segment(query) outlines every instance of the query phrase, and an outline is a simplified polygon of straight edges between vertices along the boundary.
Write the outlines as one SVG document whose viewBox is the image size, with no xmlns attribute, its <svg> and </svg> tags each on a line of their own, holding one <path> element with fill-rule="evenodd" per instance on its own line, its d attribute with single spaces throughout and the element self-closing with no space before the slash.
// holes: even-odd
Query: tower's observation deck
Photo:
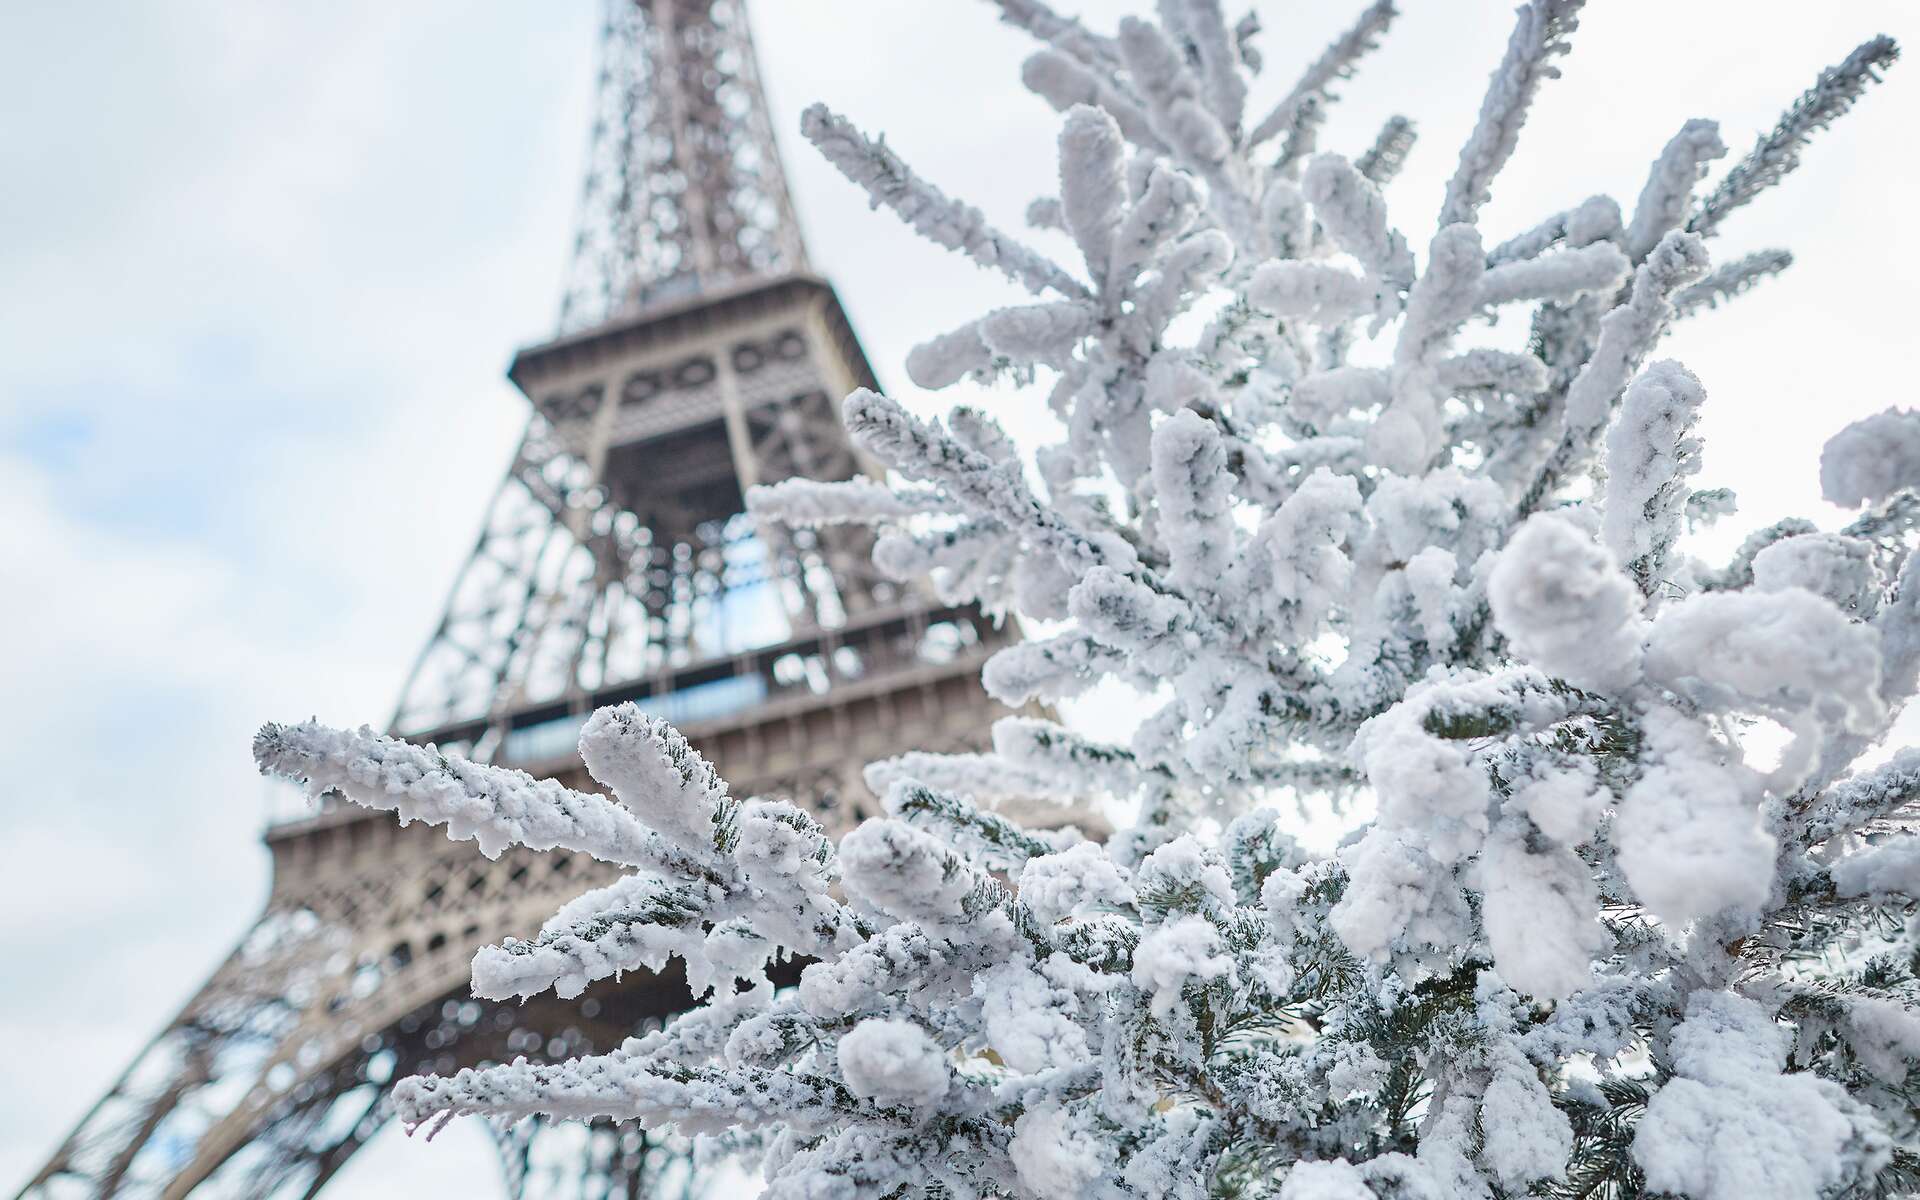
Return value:
<svg viewBox="0 0 1920 1200">
<path fill-rule="evenodd" d="M 789 275 L 734 285 L 522 351 L 509 372 L 536 409 L 530 430 L 438 629 L 421 658 L 394 723 L 400 733 L 504 764 L 561 774 L 573 767 L 576 729 L 596 707 L 629 700 L 679 726 L 742 791 L 790 794 L 814 804 L 827 824 L 857 815 L 863 793 L 857 767 L 876 756 L 979 736 L 986 707 L 976 681 L 980 662 L 1000 638 L 972 608 L 954 607 L 874 573 L 867 533 L 851 529 L 789 534 L 760 529 L 743 513 L 745 488 L 788 478 L 845 479 L 869 469 L 837 419 L 838 398 L 874 378 L 831 287 L 811 275 Z M 955 705 L 970 717 L 950 725 Z"/>
</svg>

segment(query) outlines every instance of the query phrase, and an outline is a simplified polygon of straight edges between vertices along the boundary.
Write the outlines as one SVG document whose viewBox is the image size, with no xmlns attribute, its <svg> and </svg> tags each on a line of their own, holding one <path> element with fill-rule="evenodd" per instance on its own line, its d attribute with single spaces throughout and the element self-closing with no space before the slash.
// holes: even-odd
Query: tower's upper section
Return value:
<svg viewBox="0 0 1920 1200">
<path fill-rule="evenodd" d="M 590 155 L 559 320 L 564 334 L 749 280 L 807 270 L 805 251 L 775 143 L 742 0 L 604 0 L 600 66 Z"/>
<path fill-rule="evenodd" d="M 795 477 L 837 481 L 873 471 L 839 421 L 839 399 L 874 377 L 832 288 L 808 272 L 758 81 L 743 0 L 606 0 L 597 122 L 560 335 L 517 355 L 510 376 L 532 403 L 529 426 L 433 633 L 403 691 L 393 730 L 501 761 L 535 762 L 556 746 L 570 755 L 579 720 L 599 705 L 631 700 L 677 722 L 741 723 L 766 704 L 819 702 L 829 682 L 829 656 L 871 687 L 884 671 L 919 664 L 906 625 L 927 626 L 935 599 L 875 573 L 866 529 L 760 530 L 744 510 L 746 489 Z"/>
</svg>

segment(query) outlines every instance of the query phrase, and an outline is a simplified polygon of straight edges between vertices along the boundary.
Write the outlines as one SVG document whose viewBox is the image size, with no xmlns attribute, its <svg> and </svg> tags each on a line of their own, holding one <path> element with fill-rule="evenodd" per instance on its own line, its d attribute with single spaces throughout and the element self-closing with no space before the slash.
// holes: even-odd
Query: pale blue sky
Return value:
<svg viewBox="0 0 1920 1200">
<path fill-rule="evenodd" d="M 550 329 L 584 147 L 595 16 L 589 3 L 233 4 L 174 2 L 15 6 L 0 59 L 0 671 L 0 1031 L 10 1055 L 0 1099 L 0 1191 L 16 1185 L 244 930 L 266 893 L 266 861 L 256 842 L 265 792 L 247 760 L 250 731 L 266 718 L 382 723 L 520 427 L 522 403 L 500 374 L 513 349 Z M 1805 173 L 1728 223 L 1716 255 L 1787 244 L 1800 262 L 1759 294 L 1688 325 L 1668 345 L 1708 386 L 1706 483 L 1735 486 L 1746 502 L 1736 530 L 1799 511 L 1833 524 L 1813 480 L 1820 441 L 1851 418 L 1915 398 L 1911 368 L 1920 64 L 1908 63 L 1809 154 Z M 762 60 L 815 265 L 835 279 L 886 382 L 912 342 L 1013 297 L 1002 283 L 915 241 L 833 176 L 792 133 L 802 104 L 823 97 L 1009 228 L 1050 179 L 1054 117 L 1016 83 L 1025 43 L 966 0 L 755 0 Z M 1632 202 L 1651 158 L 1686 116 L 1716 116 L 1737 153 L 1825 65 L 1874 32 L 1913 33 L 1911 7 L 1891 1 L 1609 0 L 1585 16 L 1563 79 L 1549 86 L 1485 220 L 1496 238 L 1599 190 Z M 1440 190 L 1510 26 L 1509 0 L 1409 0 L 1409 13 L 1336 108 L 1323 145 L 1358 151 L 1392 111 L 1418 118 L 1422 141 L 1389 202 L 1414 245 L 1425 246 Z M 452 1194 L 492 1171 L 475 1130 L 455 1128 L 430 1148 L 390 1138 L 343 1177 L 342 1194 Z M 1359 6 L 1267 3 L 1268 94 L 1278 93 Z M 992 400 L 1017 426 L 1038 402 L 1008 393 Z M 1101 28 L 1127 4 L 1079 6 Z"/>
</svg>

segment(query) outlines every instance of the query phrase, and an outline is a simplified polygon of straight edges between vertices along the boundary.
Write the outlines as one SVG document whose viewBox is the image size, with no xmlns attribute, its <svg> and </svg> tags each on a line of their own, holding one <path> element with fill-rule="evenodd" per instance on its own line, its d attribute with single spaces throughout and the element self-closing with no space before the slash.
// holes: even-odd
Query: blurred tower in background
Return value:
<svg viewBox="0 0 1920 1200">
<path fill-rule="evenodd" d="M 972 607 L 954 607 L 873 574 L 864 530 L 773 536 L 742 515 L 744 487 L 797 476 L 833 481 L 871 470 L 841 428 L 837 400 L 874 377 L 831 287 L 810 273 L 773 137 L 741 0 L 608 0 L 588 174 L 556 340 L 520 352 L 509 373 L 533 406 L 527 429 L 435 629 L 406 683 L 391 732 L 589 788 L 573 747 L 580 724 L 595 707 L 628 700 L 675 723 L 743 794 L 785 794 L 809 806 L 834 834 L 867 812 L 861 765 L 907 749 L 978 749 L 994 712 L 977 671 L 1002 638 Z M 500 1006 L 469 998 L 468 963 L 478 945 L 532 933 L 567 898 L 606 879 L 586 857 L 513 851 L 493 863 L 436 831 L 351 808 L 324 809 L 268 830 L 274 876 L 267 911 L 230 957 L 57 1150 L 22 1196 L 314 1195 L 387 1120 L 386 1083 L 414 1072 L 605 1050 L 689 1002 L 677 974 L 608 981 L 577 1001 Z M 634 1129 L 530 1124 L 498 1136 L 512 1195 L 659 1196 L 686 1187 L 686 1163 Z"/>
</svg>

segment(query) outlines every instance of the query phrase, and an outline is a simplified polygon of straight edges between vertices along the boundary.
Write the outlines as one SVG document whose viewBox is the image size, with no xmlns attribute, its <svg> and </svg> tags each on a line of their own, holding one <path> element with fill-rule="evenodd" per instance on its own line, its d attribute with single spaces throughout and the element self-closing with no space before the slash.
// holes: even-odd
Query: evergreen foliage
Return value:
<svg viewBox="0 0 1920 1200">
<path fill-rule="evenodd" d="M 1379 189 L 1414 149 L 1414 123 L 1396 118 L 1354 162 L 1316 148 L 1321 115 L 1396 15 L 1382 0 L 1255 120 L 1258 21 L 1228 23 L 1217 0 L 1173 0 L 1105 35 L 1030 0 L 998 0 L 1002 16 L 1042 42 L 1023 78 L 1062 114 L 1058 192 L 1032 206 L 1034 224 L 1068 235 L 1080 261 L 1060 264 L 934 187 L 843 118 L 816 106 L 803 129 L 849 178 L 925 236 L 1021 283 L 1034 298 L 928 340 L 907 361 L 917 385 L 1046 377 L 1065 438 L 1024 455 L 977 409 L 932 422 L 869 390 L 847 398 L 846 422 L 895 484 L 785 482 L 749 497 L 762 520 L 875 525 L 879 565 L 1053 630 L 998 654 L 983 678 L 1009 706 L 1063 700 L 1112 679 L 1142 691 L 1154 709 L 1124 746 L 1025 716 L 1000 723 L 991 755 L 909 755 L 869 769 L 887 810 L 835 843 L 787 802 L 735 797 L 674 731 L 626 706 L 595 715 L 580 750 L 618 803 L 360 733 L 269 725 L 255 744 L 261 767 L 481 843 L 587 850 L 634 873 L 572 902 L 534 938 L 481 952 L 473 976 L 480 996 L 575 995 L 593 980 L 682 958 L 703 1005 L 608 1055 L 556 1064 L 518 1062 L 398 1085 L 404 1119 L 604 1117 L 672 1127 L 755 1157 L 775 1199 L 1196 1197 L 1358 1200 L 1685 1196 L 1701 1200 L 1912 1195 L 1920 1184 L 1920 922 L 1920 752 L 1883 753 L 1920 673 L 1920 414 L 1892 410 L 1835 436 L 1821 465 L 1827 497 L 1867 511 L 1837 534 L 1794 520 L 1758 532 L 1726 564 L 1691 558 L 1680 535 L 1733 509 L 1730 495 L 1691 488 L 1711 383 L 1653 355 L 1670 324 L 1761 284 L 1791 263 L 1785 251 L 1713 255 L 1728 214 L 1761 197 L 1896 56 L 1880 37 L 1825 73 L 1714 187 L 1699 190 L 1725 146 L 1712 122 L 1690 120 L 1658 154 L 1632 212 L 1599 195 L 1490 247 L 1478 221 L 1537 95 L 1577 36 L 1578 0 L 1525 3 L 1430 235 L 1418 247 L 1391 221 Z M 992 810 L 1008 796 L 1128 814 L 1105 841 L 1023 829 Z M 1302 849 L 1281 811 L 1371 813 L 1330 857 Z M 1473 344 L 1476 331 L 1517 307 L 1532 321 L 1524 353 Z M 765 968 L 779 956 L 810 958 L 797 989 L 775 990 Z"/>
</svg>

